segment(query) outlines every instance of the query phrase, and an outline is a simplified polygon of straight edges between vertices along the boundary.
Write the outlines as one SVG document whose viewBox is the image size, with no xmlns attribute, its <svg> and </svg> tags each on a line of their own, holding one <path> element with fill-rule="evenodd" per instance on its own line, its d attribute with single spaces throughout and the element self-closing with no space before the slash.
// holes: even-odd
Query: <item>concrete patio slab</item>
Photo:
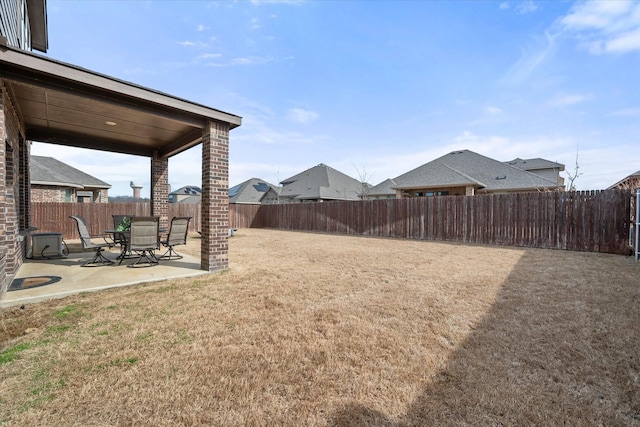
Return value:
<svg viewBox="0 0 640 427">
<path fill-rule="evenodd" d="M 0 307 L 4 307 L 32 303 L 55 298 L 60 298 L 74 294 L 169 279 L 204 275 L 210 273 L 200 269 L 200 260 L 187 255 L 178 260 L 162 260 L 157 266 L 149 267 L 127 268 L 133 260 L 124 260 L 121 265 L 116 264 L 96 267 L 84 267 L 80 265 L 93 257 L 92 251 L 83 253 L 71 253 L 67 258 L 53 259 L 27 259 L 21 267 L 15 279 L 26 279 L 47 276 L 53 277 L 54 283 L 41 286 L 6 292 L 0 303 Z M 106 253 L 108 258 L 115 259 L 119 253 L 115 250 Z"/>
</svg>

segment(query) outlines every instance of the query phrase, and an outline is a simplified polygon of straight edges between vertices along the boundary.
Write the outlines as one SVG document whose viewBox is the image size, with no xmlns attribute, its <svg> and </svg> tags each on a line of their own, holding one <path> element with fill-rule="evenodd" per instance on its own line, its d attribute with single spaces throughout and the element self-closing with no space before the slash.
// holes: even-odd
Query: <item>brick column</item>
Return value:
<svg viewBox="0 0 640 427">
<path fill-rule="evenodd" d="M 202 195 L 201 214 L 202 218 L 201 231 L 202 238 L 201 243 L 201 269 L 209 271 L 220 271 L 228 268 L 228 244 L 229 222 L 228 187 L 229 124 L 220 122 L 210 122 L 203 130 L 202 143 Z"/>
<path fill-rule="evenodd" d="M 4 220 L 0 220 L 0 298 L 1 300 L 8 287 L 7 278 L 7 240 L 6 225 L 4 219 L 6 216 L 6 210 L 5 203 L 6 185 L 5 140 L 7 137 L 4 102 L 4 85 L 0 79 L 0 211 Z"/>
<path fill-rule="evenodd" d="M 156 151 L 151 160 L 151 216 L 156 216 L 160 217 L 160 227 L 168 228 L 169 221 L 168 216 L 168 197 L 169 193 L 168 172 L 168 157 L 159 157 Z"/>
</svg>

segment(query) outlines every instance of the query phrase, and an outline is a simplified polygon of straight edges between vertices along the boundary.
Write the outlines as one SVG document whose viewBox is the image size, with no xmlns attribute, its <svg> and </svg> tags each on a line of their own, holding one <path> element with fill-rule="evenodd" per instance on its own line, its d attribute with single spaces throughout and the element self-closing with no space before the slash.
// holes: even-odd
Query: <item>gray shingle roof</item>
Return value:
<svg viewBox="0 0 640 427">
<path fill-rule="evenodd" d="M 323 199 L 328 200 L 359 200 L 362 192 L 362 183 L 355 179 L 322 163 L 318 165 L 282 181 L 282 188 L 280 192 L 280 198 L 290 199 L 307 200 Z"/>
<path fill-rule="evenodd" d="M 30 178 L 32 184 L 80 188 L 111 188 L 111 185 L 103 181 L 51 157 L 39 156 L 32 155 L 30 158 Z"/>
<path fill-rule="evenodd" d="M 379 196 L 395 194 L 395 188 L 398 184 L 392 179 L 386 179 L 386 180 L 372 187 L 367 193 L 368 196 Z"/>
<path fill-rule="evenodd" d="M 201 196 L 202 191 L 200 187 L 194 186 L 184 186 L 172 192 L 171 191 L 170 195 L 176 195 L 197 196 Z"/>
<path fill-rule="evenodd" d="M 540 158 L 528 159 L 523 159 L 517 158 L 511 161 L 503 162 L 505 163 L 519 168 L 528 171 L 544 169 L 559 169 L 560 171 L 564 171 L 565 167 L 564 165 L 559 163 Z"/>
<path fill-rule="evenodd" d="M 548 189 L 560 188 L 556 183 L 517 167 L 489 158 L 468 150 L 461 150 L 452 152 L 408 172 L 395 178 L 396 188 L 403 189 L 449 187 L 468 185 L 488 191 L 501 191 Z"/>
<path fill-rule="evenodd" d="M 260 204 L 263 198 L 271 192 L 276 197 L 280 188 L 263 180 L 256 178 L 252 178 L 229 189 L 229 203 L 244 204 Z"/>
</svg>

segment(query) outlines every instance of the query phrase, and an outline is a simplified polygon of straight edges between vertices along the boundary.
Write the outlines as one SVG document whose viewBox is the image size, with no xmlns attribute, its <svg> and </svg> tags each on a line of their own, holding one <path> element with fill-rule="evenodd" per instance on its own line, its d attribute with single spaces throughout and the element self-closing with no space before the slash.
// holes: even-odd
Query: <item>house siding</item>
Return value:
<svg viewBox="0 0 640 427">
<path fill-rule="evenodd" d="M 27 9 L 26 0 L 17 0 L 12 1 L 0 1 L 0 34 L 6 38 L 9 45 L 20 48 L 24 50 L 31 50 L 31 35 L 27 13 Z"/>
</svg>

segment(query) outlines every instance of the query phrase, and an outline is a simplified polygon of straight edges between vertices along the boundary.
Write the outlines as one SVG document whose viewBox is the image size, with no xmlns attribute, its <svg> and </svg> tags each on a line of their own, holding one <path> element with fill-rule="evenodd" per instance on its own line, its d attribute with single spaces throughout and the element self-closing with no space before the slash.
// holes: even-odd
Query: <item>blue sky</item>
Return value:
<svg viewBox="0 0 640 427">
<path fill-rule="evenodd" d="M 580 175 L 574 184 L 580 190 L 605 188 L 640 168 L 640 2 L 482 1 L 346 1 L 261 0 L 249 1 L 98 1 L 48 0 L 49 49 L 47 56 L 244 117 L 242 125 L 230 134 L 230 187 L 255 176 L 274 184 L 320 163 L 376 185 L 454 150 L 468 149 L 500 161 L 540 157 L 565 164 L 568 171 L 575 172 L 577 154 Z M 32 154 L 52 156 L 112 184 L 110 195 L 132 195 L 129 182 L 133 180 L 143 185 L 142 196 L 149 196 L 149 159 L 33 143 Z M 200 184 L 200 145 L 169 160 L 169 178 L 172 188 Z M 117 170 L 112 167 L 114 161 L 123 166 Z"/>
</svg>

